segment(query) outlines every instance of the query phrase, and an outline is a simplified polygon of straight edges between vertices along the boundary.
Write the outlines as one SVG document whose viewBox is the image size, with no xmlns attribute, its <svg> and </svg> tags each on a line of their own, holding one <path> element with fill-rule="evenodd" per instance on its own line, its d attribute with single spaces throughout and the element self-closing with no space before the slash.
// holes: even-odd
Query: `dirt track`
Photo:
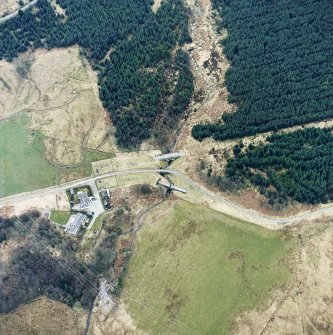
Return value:
<svg viewBox="0 0 333 335">
<path fill-rule="evenodd" d="M 168 173 L 172 176 L 176 177 L 187 185 L 191 187 L 196 191 L 205 196 L 211 200 L 210 207 L 216 210 L 235 217 L 241 220 L 245 220 L 267 228 L 276 230 L 286 225 L 288 225 L 306 220 L 312 220 L 326 216 L 333 216 L 333 204 L 323 205 L 311 211 L 307 211 L 287 218 L 271 217 L 241 206 L 236 203 L 230 201 L 221 196 L 215 194 L 191 179 L 179 171 L 166 169 L 133 169 L 131 170 L 122 170 L 108 173 L 94 177 L 90 177 L 71 182 L 35 191 L 15 195 L 0 199 L 0 206 L 11 206 L 20 201 L 29 200 L 46 195 L 57 193 L 68 188 L 76 187 L 87 184 L 93 183 L 98 180 L 114 176 L 129 175 L 134 174 Z M 196 202 L 195 197 L 192 201 Z"/>
<path fill-rule="evenodd" d="M 13 18 L 18 15 L 19 10 L 24 11 L 28 10 L 30 8 L 37 3 L 38 0 L 33 0 L 27 4 L 19 9 L 9 14 L 4 17 L 0 18 L 0 24 L 1 24 Z"/>
</svg>

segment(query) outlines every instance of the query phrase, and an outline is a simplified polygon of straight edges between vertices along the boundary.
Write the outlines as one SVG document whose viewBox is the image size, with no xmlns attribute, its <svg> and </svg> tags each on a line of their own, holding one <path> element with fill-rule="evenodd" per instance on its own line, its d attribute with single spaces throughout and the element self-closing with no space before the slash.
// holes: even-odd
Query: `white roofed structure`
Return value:
<svg viewBox="0 0 333 335">
<path fill-rule="evenodd" d="M 173 161 L 185 155 L 185 153 L 183 152 L 177 152 L 175 153 L 171 153 L 155 156 L 155 160 L 162 161 Z"/>
<path fill-rule="evenodd" d="M 157 181 L 157 185 L 160 185 L 166 188 L 171 191 L 176 191 L 186 194 L 187 192 L 186 190 L 173 185 L 173 184 L 166 182 L 165 182 L 160 179 Z"/>
<path fill-rule="evenodd" d="M 83 224 L 86 218 L 86 215 L 81 213 L 77 213 L 77 214 L 71 216 L 67 222 L 65 230 L 69 233 L 73 235 L 76 235 Z"/>
</svg>

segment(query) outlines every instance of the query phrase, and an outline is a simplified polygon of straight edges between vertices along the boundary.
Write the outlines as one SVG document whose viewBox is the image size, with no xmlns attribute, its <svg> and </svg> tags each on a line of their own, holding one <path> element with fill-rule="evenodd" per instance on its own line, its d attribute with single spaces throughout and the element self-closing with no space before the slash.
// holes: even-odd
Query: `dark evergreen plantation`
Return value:
<svg viewBox="0 0 333 335">
<path fill-rule="evenodd" d="M 247 149 L 235 150 L 235 158 L 229 159 L 226 170 L 226 175 L 235 182 L 239 184 L 249 181 L 260 189 L 261 193 L 267 195 L 271 204 L 278 203 L 285 203 L 291 198 L 301 202 L 312 204 L 321 203 L 333 200 L 333 140 L 332 129 L 326 129 L 311 128 L 290 133 L 279 135 L 273 135 L 268 138 L 269 144 L 257 147 L 250 145 Z"/>
<path fill-rule="evenodd" d="M 230 102 L 238 104 L 237 112 L 223 116 L 223 121 L 219 124 L 198 125 L 193 128 L 192 134 L 198 140 L 211 136 L 218 140 L 240 137 L 247 135 L 254 134 L 333 117 L 333 2 L 325 0 L 213 0 L 214 5 L 222 17 L 223 24 L 228 30 L 229 37 L 224 41 L 226 54 L 232 65 L 226 74 L 226 81 L 230 96 Z"/>
<path fill-rule="evenodd" d="M 278 1 L 262 0 L 212 0 L 222 19 L 220 25 L 228 29 L 228 38 L 223 41 L 226 55 L 230 61 L 231 66 L 226 75 L 226 83 L 230 94 L 229 99 L 239 107 L 234 114 L 225 114 L 219 124 L 196 125 L 191 132 L 195 138 L 200 140 L 211 136 L 217 140 L 241 137 L 267 131 L 273 131 L 295 125 L 333 118 L 333 2 L 317 0 L 282 0 Z M 232 181 L 231 187 L 246 185 L 250 182 L 258 187 L 269 199 L 270 204 L 283 205 L 291 199 L 306 203 L 314 204 L 333 200 L 333 138 L 330 129 L 307 129 L 284 135 L 273 135 L 268 138 L 269 144 L 245 149 L 237 145 L 234 149 L 235 158 L 229 160 L 226 169 L 227 180 L 220 175 L 214 176 L 215 183 L 220 186 Z"/>
<path fill-rule="evenodd" d="M 20 53 L 30 49 L 64 47 L 76 44 L 80 45 L 84 54 L 99 73 L 100 96 L 104 106 L 108 109 L 117 128 L 116 135 L 119 145 L 133 148 L 152 135 L 154 129 L 158 130 L 165 125 L 174 127 L 190 99 L 193 89 L 193 79 L 189 72 L 189 60 L 187 54 L 180 51 L 174 56 L 174 49 L 190 40 L 188 32 L 188 14 L 181 0 L 165 0 L 156 15 L 151 10 L 152 0 L 79 0 L 57 0 L 57 2 L 66 12 L 65 16 L 56 14 L 46 0 L 39 0 L 35 9 L 20 13 L 17 17 L 0 26 L 0 57 L 11 61 Z M 167 122 L 165 118 L 161 126 L 156 121 L 171 113 L 174 118 L 172 125 Z M 110 57 L 105 57 L 111 49 Z"/>
</svg>

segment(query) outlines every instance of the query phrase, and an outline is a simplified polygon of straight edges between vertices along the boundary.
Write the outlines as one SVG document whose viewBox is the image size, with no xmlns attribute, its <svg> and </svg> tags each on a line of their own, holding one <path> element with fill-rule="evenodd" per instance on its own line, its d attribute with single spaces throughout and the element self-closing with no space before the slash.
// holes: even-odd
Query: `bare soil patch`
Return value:
<svg viewBox="0 0 333 335">
<path fill-rule="evenodd" d="M 154 0 L 154 2 L 152 6 L 152 8 L 151 6 L 153 12 L 156 13 L 160 7 L 163 0 Z"/>
<path fill-rule="evenodd" d="M 105 316 L 102 311 L 97 311 L 93 314 L 93 318 L 91 331 L 92 335 L 145 335 L 147 334 L 137 328 L 134 321 L 131 317 L 126 309 L 125 305 L 122 302 L 118 305 L 116 310 L 112 311 L 108 317 Z"/>
<path fill-rule="evenodd" d="M 68 199 L 65 191 L 58 191 L 60 192 L 47 194 L 33 198 L 20 200 L 19 202 L 14 202 L 8 201 L 8 204 L 6 206 L 0 207 L 0 215 L 8 217 L 15 215 L 20 215 L 26 212 L 34 209 L 42 212 L 46 210 L 54 209 L 62 211 L 68 211 L 70 208 Z"/>
<path fill-rule="evenodd" d="M 51 0 L 51 4 L 55 12 L 58 14 L 65 16 L 65 20 L 66 19 L 65 10 L 55 1 L 57 0 Z"/>
<path fill-rule="evenodd" d="M 124 170 L 132 169 L 151 168 L 158 168 L 159 164 L 154 158 L 156 155 L 160 154 L 160 150 L 146 150 L 148 151 L 125 152 L 116 152 L 114 157 L 110 159 L 105 160 L 97 161 L 92 164 L 94 174 L 104 174 L 110 172 Z"/>
</svg>

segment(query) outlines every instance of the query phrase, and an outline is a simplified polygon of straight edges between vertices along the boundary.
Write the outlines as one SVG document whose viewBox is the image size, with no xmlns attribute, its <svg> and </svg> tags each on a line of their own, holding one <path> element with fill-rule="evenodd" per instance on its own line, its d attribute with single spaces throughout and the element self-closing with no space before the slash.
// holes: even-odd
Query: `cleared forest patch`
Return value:
<svg viewBox="0 0 333 335">
<path fill-rule="evenodd" d="M 151 6 L 153 12 L 156 13 L 160 7 L 163 0 L 154 0 L 154 2 L 152 6 L 152 8 Z"/>
</svg>

